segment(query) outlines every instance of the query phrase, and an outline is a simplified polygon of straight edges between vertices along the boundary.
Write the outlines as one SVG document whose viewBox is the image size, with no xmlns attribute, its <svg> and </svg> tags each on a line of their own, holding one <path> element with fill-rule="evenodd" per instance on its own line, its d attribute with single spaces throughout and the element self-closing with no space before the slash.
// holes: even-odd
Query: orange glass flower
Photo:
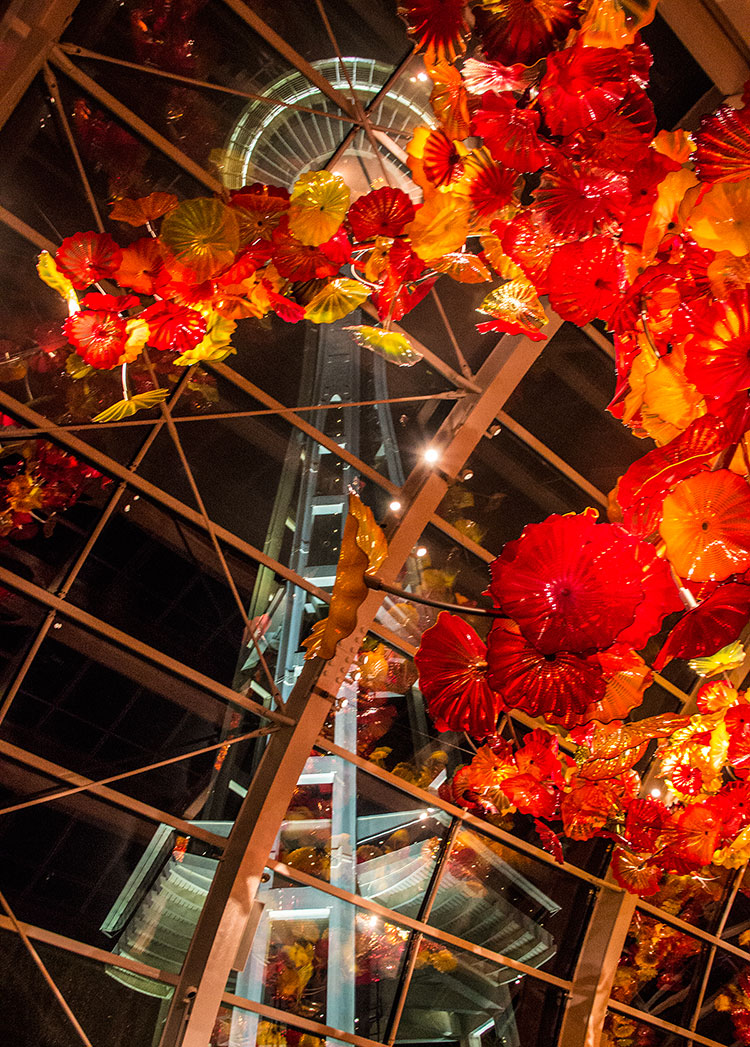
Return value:
<svg viewBox="0 0 750 1047">
<path fill-rule="evenodd" d="M 750 564 L 750 488 L 744 479 L 725 469 L 712 472 L 702 472 L 679 483 L 665 499 L 660 532 L 666 546 L 668 558 L 680 576 L 696 581 L 720 581 L 734 573 L 746 570 Z"/>
</svg>

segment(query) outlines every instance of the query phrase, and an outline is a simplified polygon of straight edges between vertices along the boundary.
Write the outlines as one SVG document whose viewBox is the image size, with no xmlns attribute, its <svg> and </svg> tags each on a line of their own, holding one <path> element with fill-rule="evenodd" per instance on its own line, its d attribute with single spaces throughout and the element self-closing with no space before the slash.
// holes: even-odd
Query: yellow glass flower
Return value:
<svg viewBox="0 0 750 1047">
<path fill-rule="evenodd" d="M 219 200 L 211 198 L 199 198 L 183 202 L 164 218 L 160 239 L 197 283 L 204 281 L 232 263 L 240 245 L 239 228 L 236 214 Z"/>
<path fill-rule="evenodd" d="M 306 246 L 316 246 L 330 240 L 340 227 L 349 205 L 350 191 L 343 179 L 339 176 L 327 171 L 306 172 L 299 176 L 292 191 L 289 212 L 289 228 L 293 236 Z"/>
<path fill-rule="evenodd" d="M 305 311 L 305 318 L 314 323 L 330 323 L 347 315 L 364 302 L 369 295 L 371 290 L 368 285 L 356 280 L 343 278 L 339 278 L 331 281 L 318 292 L 309 303 Z"/>
<path fill-rule="evenodd" d="M 716 184 L 693 210 L 687 228 L 700 246 L 720 252 L 726 250 L 739 257 L 750 253 L 750 178 L 740 182 Z"/>
</svg>

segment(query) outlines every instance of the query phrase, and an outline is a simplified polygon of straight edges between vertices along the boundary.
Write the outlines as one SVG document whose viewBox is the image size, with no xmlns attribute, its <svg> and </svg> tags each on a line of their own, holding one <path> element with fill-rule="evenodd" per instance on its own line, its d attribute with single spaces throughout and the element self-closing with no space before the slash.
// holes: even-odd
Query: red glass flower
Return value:
<svg viewBox="0 0 750 1047">
<path fill-rule="evenodd" d="M 629 88 L 629 71 L 622 51 L 612 48 L 592 48 L 577 45 L 561 50 L 549 56 L 545 73 L 540 85 L 539 100 L 547 125 L 554 134 L 568 135 L 608 116 L 621 104 Z"/>
<path fill-rule="evenodd" d="M 473 8 L 476 24 L 484 52 L 489 58 L 506 64 L 519 63 L 530 66 L 546 55 L 578 23 L 581 13 L 577 0 L 481 0 Z"/>
<path fill-rule="evenodd" d="M 127 335 L 125 320 L 117 312 L 92 311 L 88 310 L 76 312 L 65 320 L 63 327 L 65 335 L 81 357 L 91 366 L 97 369 L 110 369 L 117 364 L 124 351 Z"/>
<path fill-rule="evenodd" d="M 468 26 L 465 19 L 466 0 L 401 0 L 398 12 L 407 24 L 409 34 L 415 38 L 418 44 L 418 48 L 426 50 L 428 57 L 452 61 L 465 50 L 464 36 L 468 33 Z"/>
<path fill-rule="evenodd" d="M 582 326 L 595 318 L 609 321 L 620 302 L 625 286 L 625 270 L 621 252 L 611 238 L 603 236 L 594 236 L 585 240 L 563 245 L 553 253 L 548 272 L 549 295 L 552 306 L 563 319 Z"/>
<path fill-rule="evenodd" d="M 654 667 L 658 672 L 671 659 L 679 657 L 693 658 L 712 655 L 738 638 L 750 615 L 750 585 L 734 582 L 727 582 L 706 598 L 699 606 L 688 611 L 671 631 L 654 662 Z"/>
<path fill-rule="evenodd" d="M 475 214 L 481 219 L 488 219 L 510 203 L 518 182 L 517 172 L 493 160 L 487 148 L 482 148 L 474 151 L 466 157 L 464 168 L 464 179 L 458 191 L 467 197 Z"/>
<path fill-rule="evenodd" d="M 586 658 L 574 653 L 562 652 L 545 654 L 525 639 L 516 623 L 501 618 L 493 627 L 488 638 L 487 659 L 489 668 L 488 681 L 491 688 L 499 694 L 505 706 L 520 709 L 533 716 L 542 715 L 548 722 L 559 724 L 569 728 L 579 723 L 591 702 L 602 698 L 605 692 L 605 683 L 600 664 L 596 658 Z"/>
<path fill-rule="evenodd" d="M 713 809 L 705 804 L 693 803 L 673 814 L 666 831 L 673 840 L 664 850 L 658 862 L 670 871 L 683 875 L 696 871 L 710 864 L 719 842 L 722 826 L 720 817 Z"/>
<path fill-rule="evenodd" d="M 439 731 L 447 730 L 466 731 L 478 739 L 494 734 L 501 705 L 499 697 L 490 687 L 487 680 L 486 646 L 473 629 L 458 616 L 441 611 L 435 624 L 424 633 L 415 660 L 419 673 L 419 683 L 430 715 Z"/>
<path fill-rule="evenodd" d="M 474 114 L 472 122 L 475 132 L 484 138 L 486 146 L 496 160 L 519 172 L 535 172 L 549 162 L 550 149 L 540 138 L 538 133 L 541 117 L 537 110 L 519 108 L 512 93 L 507 92 L 500 94 L 489 92 L 482 97 L 481 107 Z"/>
<path fill-rule="evenodd" d="M 610 870 L 615 880 L 624 890 L 642 897 L 649 897 L 659 892 L 661 880 L 663 875 L 662 870 L 645 860 L 634 855 L 619 846 L 613 853 Z"/>
<path fill-rule="evenodd" d="M 634 540 L 621 529 L 609 524 L 597 524 L 592 510 L 579 515 L 551 516 L 541 523 L 527 525 L 520 538 L 507 544 L 491 566 L 492 581 L 488 590 L 498 605 L 518 623 L 525 637 L 545 654 L 561 651 L 582 652 L 608 648 L 635 619 L 636 611 L 644 599 L 641 566 L 636 558 Z"/>
<path fill-rule="evenodd" d="M 144 237 L 135 241 L 123 249 L 120 265 L 114 275 L 116 282 L 122 287 L 129 288 L 141 294 L 149 295 L 160 293 L 170 281 L 170 276 L 165 268 L 163 252 L 158 240 L 148 237 Z"/>
<path fill-rule="evenodd" d="M 702 181 L 711 183 L 740 181 L 750 175 L 750 109 L 737 110 L 728 105 L 722 107 L 714 114 L 703 118 L 696 140 L 695 166 Z"/>
<path fill-rule="evenodd" d="M 539 209 L 532 207 L 526 207 L 519 211 L 513 219 L 508 222 L 498 221 L 491 223 L 491 231 L 500 237 L 504 251 L 523 271 L 536 288 L 538 296 L 548 292 L 547 271 L 554 250 L 561 242 L 553 233 L 551 228 Z"/>
<path fill-rule="evenodd" d="M 366 241 L 379 236 L 390 237 L 399 236 L 415 216 L 415 208 L 407 194 L 399 189 L 388 186 L 372 191 L 361 197 L 349 208 L 347 218 L 355 240 Z"/>
<path fill-rule="evenodd" d="M 160 301 L 150 306 L 141 313 L 141 317 L 149 326 L 148 344 L 160 351 L 175 351 L 183 353 L 193 349 L 202 339 L 206 332 L 206 322 L 204 317 L 196 311 L 183 306 L 178 306 L 168 301 Z"/>
<path fill-rule="evenodd" d="M 273 261 L 279 273 L 283 276 L 294 281 L 304 281 L 334 276 L 345 262 L 351 257 L 351 245 L 343 230 L 339 230 L 331 239 L 317 246 L 304 245 L 289 232 L 288 221 L 284 218 L 273 234 Z"/>
<path fill-rule="evenodd" d="M 100 280 L 112 276 L 118 269 L 122 256 L 122 250 L 108 234 L 90 231 L 69 236 L 63 240 L 54 258 L 58 267 L 71 281 L 76 288 L 82 289 Z"/>
<path fill-rule="evenodd" d="M 273 232 L 289 209 L 289 192 L 285 188 L 255 183 L 231 192 L 229 206 L 237 212 L 241 243 L 251 243 L 257 239 L 270 240 Z"/>
<path fill-rule="evenodd" d="M 626 176 L 596 167 L 560 164 L 556 172 L 545 173 L 534 195 L 537 209 L 549 224 L 553 232 L 563 240 L 570 240 L 590 236 L 619 222 L 626 216 L 630 203 L 630 192 Z"/>
</svg>

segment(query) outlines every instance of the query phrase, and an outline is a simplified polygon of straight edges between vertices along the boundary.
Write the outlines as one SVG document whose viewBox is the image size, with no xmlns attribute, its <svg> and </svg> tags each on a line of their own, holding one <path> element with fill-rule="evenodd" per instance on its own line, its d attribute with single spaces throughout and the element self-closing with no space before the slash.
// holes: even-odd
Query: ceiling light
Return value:
<svg viewBox="0 0 750 1047">
<path fill-rule="evenodd" d="M 421 546 L 416 549 L 416 557 L 422 558 L 426 556 L 428 551 L 426 547 Z"/>
<path fill-rule="evenodd" d="M 399 500 L 394 500 L 389 503 L 389 507 L 390 511 L 395 512 L 399 512 L 402 506 Z"/>
<path fill-rule="evenodd" d="M 430 447 L 425 450 L 424 455 L 424 459 L 427 463 L 432 464 L 436 463 L 440 459 L 440 454 L 438 450 L 434 447 Z"/>
</svg>

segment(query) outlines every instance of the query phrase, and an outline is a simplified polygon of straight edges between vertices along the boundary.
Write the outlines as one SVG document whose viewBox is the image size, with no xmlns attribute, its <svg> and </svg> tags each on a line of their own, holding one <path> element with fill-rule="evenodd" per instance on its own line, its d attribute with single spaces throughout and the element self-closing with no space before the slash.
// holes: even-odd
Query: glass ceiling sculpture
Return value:
<svg viewBox="0 0 750 1047">
<path fill-rule="evenodd" d="M 500 827 L 517 812 L 534 820 L 534 842 L 563 863 L 563 843 L 613 842 L 611 872 L 617 882 L 642 900 L 678 888 L 688 895 L 708 866 L 740 869 L 750 854 L 750 703 L 727 675 L 745 659 L 739 639 L 750 609 L 750 463 L 746 441 L 750 379 L 750 242 L 746 235 L 750 157 L 749 99 L 705 118 L 698 133 L 659 133 L 646 89 L 651 56 L 637 33 L 653 17 L 655 5 L 619 2 L 439 3 L 424 0 L 401 8 L 432 83 L 433 120 L 416 129 L 404 154 L 416 190 L 406 191 L 402 169 L 381 156 L 374 107 L 358 114 L 380 174 L 357 186 L 336 170 L 306 170 L 290 184 L 240 183 L 224 194 L 187 200 L 165 191 L 115 198 L 110 216 L 122 233 L 82 231 L 40 257 L 39 275 L 64 301 L 70 316 L 41 346 L 47 367 L 86 385 L 90 424 L 115 424 L 164 403 L 182 372 L 190 379 L 237 352 L 231 342 L 243 320 L 272 316 L 286 324 L 332 324 L 368 307 L 371 321 L 346 323 L 351 343 L 403 368 L 422 360 L 422 346 L 396 327 L 441 281 L 483 286 L 477 330 L 544 342 L 551 311 L 577 325 L 599 320 L 614 332 L 618 384 L 610 411 L 635 433 L 657 444 L 621 476 L 603 520 L 592 509 L 531 524 L 492 561 L 487 604 L 453 605 L 425 632 L 415 659 L 426 706 L 438 730 L 471 735 L 475 755 L 441 782 L 441 800 Z M 21 545 L 57 514 L 107 487 L 107 476 L 51 443 L 39 440 L 4 457 L 2 536 Z M 318 623 L 307 645 L 312 662 L 330 659 L 355 626 L 358 607 L 371 589 L 388 591 L 406 622 L 416 594 L 378 578 L 388 547 L 370 512 L 353 498 L 328 620 Z M 277 1000 L 300 1008 L 328 964 L 325 940 L 283 936 L 280 917 L 268 940 L 268 978 Z M 632 718 L 654 674 L 673 658 L 687 659 L 706 680 L 694 712 Z M 368 922 L 357 914 L 357 978 L 391 982 L 412 931 Z M 415 841 L 421 858 L 451 855 L 443 886 L 490 877 L 503 865 L 452 839 L 444 852 L 436 835 Z M 273 866 L 278 880 L 294 869 L 303 877 L 298 896 L 304 911 L 327 912 L 308 877 L 326 881 L 332 854 L 300 845 Z M 416 969 L 445 975 L 466 966 L 459 952 L 422 934 L 413 961 Z M 394 660 L 369 645 L 356 658 L 357 679 L 393 682 Z M 717 1008 L 730 1014 L 738 1037 L 745 1036 L 746 976 L 740 971 Z M 271 697 L 284 710 L 254 622 L 234 592 Z M 629 957 L 636 984 L 659 937 L 645 925 L 643 941 Z M 362 855 L 363 870 L 379 883 L 396 845 Z M 500 1008 L 512 968 L 473 986 Z M 174 849 L 165 883 L 192 882 L 184 845 Z M 186 460 L 186 475 L 218 558 L 225 556 Z M 658 797 L 641 780 L 654 741 Z M 339 61 L 334 86 L 343 92 L 355 73 L 351 59 Z M 658 633 L 665 642 L 650 666 L 643 649 Z M 542 964 L 554 951 L 541 933 L 533 940 Z M 626 1043 L 632 1030 L 613 1021 L 607 1035 Z M 512 722 L 519 714 L 530 730 L 518 739 Z M 316 802 L 302 790 L 298 804 L 310 814 Z M 517 969 L 528 974 L 537 961 L 524 954 Z M 425 772 L 430 785 L 440 777 L 437 759 Z M 23 371 L 22 353 L 3 365 Z M 318 166 L 317 154 L 297 167 Z"/>
</svg>

